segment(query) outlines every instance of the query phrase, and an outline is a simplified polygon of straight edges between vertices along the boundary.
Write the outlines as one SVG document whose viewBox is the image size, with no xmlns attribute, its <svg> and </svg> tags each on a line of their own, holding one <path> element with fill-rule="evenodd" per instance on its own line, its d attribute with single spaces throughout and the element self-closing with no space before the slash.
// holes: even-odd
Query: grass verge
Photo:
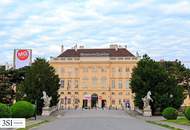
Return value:
<svg viewBox="0 0 190 130">
<path fill-rule="evenodd" d="M 162 127 L 167 128 L 171 130 L 184 130 L 182 129 L 173 127 L 166 124 L 159 123 L 154 121 L 146 121 L 146 122 L 157 125 Z"/>
<path fill-rule="evenodd" d="M 27 128 L 20 128 L 16 130 L 28 130 L 34 127 L 40 126 L 42 124 L 50 122 L 48 120 L 44 120 L 42 121 L 28 126 L 25 127 Z"/>
<path fill-rule="evenodd" d="M 184 117 L 183 118 L 179 118 L 176 120 L 164 120 L 164 122 L 170 122 L 175 123 L 181 125 L 185 125 L 190 126 L 190 121 L 188 120 Z"/>
</svg>

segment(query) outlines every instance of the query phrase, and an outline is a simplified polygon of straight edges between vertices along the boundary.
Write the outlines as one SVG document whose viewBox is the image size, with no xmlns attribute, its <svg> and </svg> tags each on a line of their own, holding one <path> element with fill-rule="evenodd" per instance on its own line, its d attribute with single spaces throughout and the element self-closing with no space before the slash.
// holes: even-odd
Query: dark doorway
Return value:
<svg viewBox="0 0 190 130">
<path fill-rule="evenodd" d="M 83 106 L 82 107 L 86 109 L 88 108 L 88 100 L 84 99 L 83 102 Z"/>
<path fill-rule="evenodd" d="M 98 99 L 98 95 L 96 94 L 92 94 L 91 99 L 91 108 L 96 108 L 97 107 Z"/>
<path fill-rule="evenodd" d="M 106 100 L 102 100 L 101 105 L 102 108 L 105 108 L 106 102 Z"/>
</svg>

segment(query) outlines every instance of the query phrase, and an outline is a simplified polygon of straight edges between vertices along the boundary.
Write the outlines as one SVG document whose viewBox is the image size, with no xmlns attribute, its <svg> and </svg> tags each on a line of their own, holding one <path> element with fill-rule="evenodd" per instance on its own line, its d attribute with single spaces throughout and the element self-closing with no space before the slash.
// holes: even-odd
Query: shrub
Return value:
<svg viewBox="0 0 190 130">
<path fill-rule="evenodd" d="M 5 104 L 0 103 L 0 118 L 9 118 L 11 115 L 10 108 Z"/>
<path fill-rule="evenodd" d="M 13 106 L 12 104 L 11 110 L 13 119 L 14 118 L 29 118 L 33 116 L 35 111 L 35 109 L 33 105 L 29 102 L 25 101 L 20 101 L 16 102 Z"/>
<path fill-rule="evenodd" d="M 168 120 L 173 120 L 177 119 L 178 113 L 178 112 L 175 108 L 171 107 L 168 107 L 164 109 L 162 113 L 163 117 Z"/>
<path fill-rule="evenodd" d="M 190 107 L 188 107 L 186 108 L 184 113 L 186 118 L 189 120 L 190 120 Z"/>
</svg>

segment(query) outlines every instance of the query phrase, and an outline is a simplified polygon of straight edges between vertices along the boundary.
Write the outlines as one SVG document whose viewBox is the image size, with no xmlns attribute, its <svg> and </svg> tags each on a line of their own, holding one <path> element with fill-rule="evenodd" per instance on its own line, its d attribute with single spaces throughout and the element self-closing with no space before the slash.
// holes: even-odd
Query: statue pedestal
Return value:
<svg viewBox="0 0 190 130">
<path fill-rule="evenodd" d="M 144 108 L 143 111 L 143 116 L 150 117 L 152 116 L 152 111 L 149 105 L 148 107 Z"/>
<path fill-rule="evenodd" d="M 42 110 L 42 116 L 49 116 L 54 112 L 58 110 L 57 107 L 58 106 L 54 106 L 52 107 L 43 107 Z"/>
<path fill-rule="evenodd" d="M 51 111 L 49 107 L 43 107 L 42 110 L 42 116 L 49 116 L 51 113 Z"/>
</svg>

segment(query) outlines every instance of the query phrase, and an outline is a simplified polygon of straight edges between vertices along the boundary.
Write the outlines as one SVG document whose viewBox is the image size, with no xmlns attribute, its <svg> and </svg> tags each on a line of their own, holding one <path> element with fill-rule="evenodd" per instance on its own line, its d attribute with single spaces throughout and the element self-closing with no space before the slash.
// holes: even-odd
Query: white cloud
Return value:
<svg viewBox="0 0 190 130">
<path fill-rule="evenodd" d="M 184 16 L 178 18 L 164 14 L 186 14 L 190 11 L 189 1 L 185 0 L 177 2 L 173 2 L 170 4 L 165 4 L 165 2 L 161 2 L 154 7 L 155 1 L 153 0 L 143 0 L 130 2 L 123 0 L 92 0 L 71 2 L 71 1 L 66 2 L 46 0 L 44 1 L 17 2 L 13 5 L 10 3 L 2 7 L 0 13 L 1 13 L 0 24 L 1 31 L 0 32 L 1 47 L 5 48 L 5 50 L 0 49 L 3 55 L 8 55 L 12 57 L 10 50 L 14 48 L 29 48 L 33 49 L 34 57 L 43 56 L 41 57 L 57 56 L 60 52 L 60 48 L 61 44 L 64 44 L 65 48 L 69 48 L 76 44 L 80 45 L 83 44 L 87 47 L 108 47 L 111 42 L 117 42 L 124 46 L 124 45 L 128 45 L 129 50 L 135 54 L 137 50 L 142 54 L 147 53 L 154 58 L 159 59 L 159 58 L 174 59 L 176 58 L 185 59 L 189 54 L 190 30 L 190 19 Z"/>
<path fill-rule="evenodd" d="M 190 14 L 190 1 L 188 0 L 189 1 L 185 0 L 181 0 L 181 1 L 176 3 L 170 4 L 164 4 L 160 5 L 160 11 L 161 11 L 166 14 L 183 14 L 181 15 L 186 14 Z"/>
<path fill-rule="evenodd" d="M 1 0 L 0 3 L 1 6 L 5 6 L 10 4 L 14 2 L 14 0 Z"/>
<path fill-rule="evenodd" d="M 130 10 L 135 10 L 140 8 L 149 7 L 150 7 L 151 3 L 152 5 L 153 0 L 143 0 L 129 4 L 127 4 L 127 9 Z"/>
</svg>

